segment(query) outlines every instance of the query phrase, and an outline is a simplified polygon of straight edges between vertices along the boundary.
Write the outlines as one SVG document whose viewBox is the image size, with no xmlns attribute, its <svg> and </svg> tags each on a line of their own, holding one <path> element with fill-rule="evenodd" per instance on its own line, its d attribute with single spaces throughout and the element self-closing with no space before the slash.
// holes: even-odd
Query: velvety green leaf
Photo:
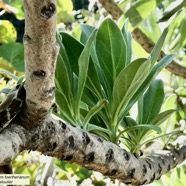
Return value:
<svg viewBox="0 0 186 186">
<path fill-rule="evenodd" d="M 148 122 L 155 125 L 160 125 L 161 124 L 169 118 L 173 113 L 177 111 L 178 110 L 173 109 L 171 110 L 167 110 L 161 113 L 156 116 L 150 121 Z"/>
<path fill-rule="evenodd" d="M 111 100 L 111 89 L 108 81 L 104 75 L 104 72 L 101 67 L 100 62 L 97 55 L 96 49 L 95 42 L 92 44 L 91 55 L 91 56 L 95 69 L 96 70 L 99 81 L 100 86 L 102 87 L 101 89 L 104 95 L 104 97 L 102 98 L 109 100 Z M 91 77 L 92 77 L 91 73 L 90 76 Z M 93 70 L 94 69 L 90 70 L 93 71 Z M 97 80 L 93 81 L 96 82 L 96 81 Z"/>
<path fill-rule="evenodd" d="M 87 76 L 89 63 L 91 47 L 92 43 L 94 40 L 97 33 L 97 30 L 95 30 L 91 35 L 86 44 L 85 47 L 82 52 L 78 60 L 79 69 L 78 78 L 78 84 L 76 98 L 76 106 L 75 104 L 76 109 L 74 110 L 76 110 L 76 114 L 80 113 L 79 112 L 78 109 L 79 111 L 79 106 L 83 92 L 83 91 L 85 84 Z"/>
<path fill-rule="evenodd" d="M 149 74 L 150 66 L 150 61 L 144 58 L 140 58 L 142 59 L 138 59 L 132 62 L 119 74 L 114 83 L 113 94 L 112 112 L 115 119 L 118 118 L 121 112 L 121 111 L 125 109 L 127 105 L 130 101 L 133 96 L 138 90 L 148 75 Z"/>
<path fill-rule="evenodd" d="M 157 79 L 159 80 L 154 80 L 149 87 L 145 93 L 143 97 L 143 114 L 142 123 L 149 123 L 153 118 L 159 114 L 162 104 L 164 100 L 164 89 L 162 80 Z"/>
<path fill-rule="evenodd" d="M 57 89 L 56 90 L 55 94 L 56 102 L 58 105 L 60 109 L 60 113 L 61 112 L 58 116 L 62 118 L 65 121 L 75 125 L 76 124 L 73 117 L 74 113 L 73 115 L 73 108 L 71 108 L 69 104 L 67 98 L 66 100 L 66 95 L 65 95 Z"/>
<path fill-rule="evenodd" d="M 165 67 L 171 62 L 172 62 L 172 61 L 174 57 L 174 55 L 169 55 L 165 57 L 161 60 L 154 66 L 146 79 L 140 87 L 133 96 L 127 107 L 123 112 L 123 116 L 124 115 L 128 113 L 130 109 L 138 99 L 144 92 L 150 84 L 155 78 L 161 70 Z"/>
<path fill-rule="evenodd" d="M 141 128 L 146 128 L 151 130 L 155 130 L 157 133 L 161 133 L 161 130 L 158 126 L 150 124 L 137 124 L 139 125 L 129 127 L 125 129 L 118 134 L 118 136 L 122 136 L 120 135 L 126 132 L 128 133 L 129 132 L 135 130 L 141 130 Z M 135 135 L 134 138 L 136 137 Z"/>
<path fill-rule="evenodd" d="M 17 37 L 17 33 L 15 28 L 12 23 L 6 20 L 0 20 L 0 43 L 3 44 L 13 42 L 15 42 Z"/>
<path fill-rule="evenodd" d="M 139 96 L 139 98 L 137 104 L 138 102 L 138 115 L 137 120 L 138 118 L 138 123 L 142 123 L 143 113 L 143 106 L 144 108 L 143 101 L 143 95 Z"/>
<path fill-rule="evenodd" d="M 111 135 L 111 131 L 101 127 L 95 126 L 97 125 L 90 124 L 88 125 L 88 129 L 89 133 L 91 131 L 93 131 L 97 133 L 99 131 L 106 133 L 109 135 Z"/>
<path fill-rule="evenodd" d="M 91 56 L 92 60 L 90 60 L 88 75 L 87 80 L 87 85 L 90 90 L 100 99 L 107 99 L 111 98 L 111 91 L 107 80 L 105 76 L 104 77 L 104 73 L 101 68 L 99 60 L 97 54 L 96 49 L 96 45 L 94 41 L 92 44 L 91 52 Z M 82 25 L 82 42 L 86 42 L 88 38 L 92 32 L 95 28 L 88 25 Z"/>
<path fill-rule="evenodd" d="M 24 71 L 24 49 L 23 44 L 19 43 L 7 43 L 9 44 L 5 44 L 1 46 L 0 47 L 0 57 L 2 57 L 12 64 L 18 72 L 19 71 Z"/>
<path fill-rule="evenodd" d="M 154 65 L 154 64 L 157 60 L 160 53 L 162 49 L 166 36 L 168 32 L 168 28 L 165 28 L 157 43 L 155 45 L 151 53 L 149 58 L 150 58 L 152 65 Z"/>
<path fill-rule="evenodd" d="M 77 75 L 78 75 L 78 71 L 79 69 L 78 64 L 78 60 L 82 52 L 84 47 L 83 46 L 82 44 L 73 37 L 70 35 L 64 32 L 59 33 L 61 34 L 62 38 L 62 42 L 65 49 L 67 55 L 69 59 L 69 64 L 72 70 L 72 72 L 73 72 Z"/>
<path fill-rule="evenodd" d="M 72 104 L 73 102 L 72 86 L 74 86 L 71 83 L 72 80 L 71 79 L 70 74 L 65 65 L 64 59 L 62 57 L 60 53 L 59 53 L 57 61 L 55 76 L 55 80 L 56 88 L 60 90 L 61 93 L 62 91 L 65 96 L 66 94 L 66 99 L 68 100 L 68 104 Z"/>
<path fill-rule="evenodd" d="M 97 71 L 96 71 L 93 63 L 92 60 L 90 60 L 89 65 L 89 67 L 88 72 L 86 85 L 89 89 L 98 99 L 102 99 L 106 97 L 104 95 L 105 93 L 105 92 L 101 86 L 101 84 L 97 74 Z"/>
<path fill-rule="evenodd" d="M 126 126 L 124 127 L 130 127 L 138 125 L 136 121 L 131 117 L 130 116 L 126 116 L 124 119 Z"/>
<path fill-rule="evenodd" d="M 126 67 L 131 61 L 132 55 L 132 36 L 130 32 L 129 33 L 127 29 L 128 25 L 128 21 L 126 21 L 121 30 L 122 33 L 125 41 L 126 41 L 127 45 L 126 43 L 126 55 L 127 53 L 126 58 L 126 65 L 125 63 Z"/>
<path fill-rule="evenodd" d="M 100 99 L 96 105 L 92 107 L 86 116 L 83 122 L 84 126 L 85 131 L 86 130 L 88 123 L 92 117 L 93 116 L 103 108 L 108 102 L 107 101 L 102 99 L 101 101 Z"/>
<path fill-rule="evenodd" d="M 105 19 L 99 28 L 98 31 L 96 39 L 96 51 L 100 66 L 105 80 L 109 86 L 109 90 L 112 91 L 113 85 L 116 78 L 121 71 L 125 66 L 127 58 L 125 57 L 127 56 L 126 51 L 126 43 L 123 37 L 121 32 L 118 27 L 113 20 L 109 19 Z"/>
<path fill-rule="evenodd" d="M 82 31 L 80 39 L 80 40 L 84 45 L 86 43 L 91 34 L 96 28 L 92 26 L 84 24 L 83 24 L 80 26 Z"/>
<path fill-rule="evenodd" d="M 55 76 L 55 81 L 57 89 L 61 91 L 59 92 L 63 92 L 64 95 L 66 95 L 66 99 L 68 100 L 68 104 L 72 105 L 74 104 L 73 87 L 74 86 L 73 75 L 71 67 L 69 61 L 68 55 L 64 46 L 62 42 L 62 39 L 60 34 L 58 34 L 57 37 L 58 42 L 60 45 L 60 49 L 57 61 Z"/>
</svg>

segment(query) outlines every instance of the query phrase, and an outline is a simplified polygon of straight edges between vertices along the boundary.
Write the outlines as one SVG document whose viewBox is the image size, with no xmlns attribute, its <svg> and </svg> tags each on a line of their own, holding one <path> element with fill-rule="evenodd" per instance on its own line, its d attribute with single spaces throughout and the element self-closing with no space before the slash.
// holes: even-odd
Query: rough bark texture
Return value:
<svg viewBox="0 0 186 186">
<path fill-rule="evenodd" d="M 36 150 L 41 152 L 46 155 L 55 157 L 59 159 L 76 163 L 89 169 L 98 171 L 110 177 L 118 179 L 125 183 L 135 185 L 147 184 L 158 178 L 183 161 L 186 157 L 186 138 L 183 138 L 182 141 L 176 141 L 175 145 L 179 142 L 180 146 L 175 150 L 171 150 L 161 151 L 157 154 L 145 156 L 137 157 L 123 149 L 112 143 L 104 140 L 97 136 L 81 130 L 66 124 L 61 121 L 59 121 L 49 118 L 43 125 L 39 126 L 34 129 L 29 131 L 15 123 L 4 130 L 0 137 L 1 144 L 0 145 L 0 166 L 4 165 L 6 161 L 11 159 L 20 152 L 24 150 Z"/>
<path fill-rule="evenodd" d="M 26 17 L 26 30 L 24 38 L 25 46 L 26 76 L 26 81 L 25 85 L 26 91 L 26 101 L 24 106 L 20 113 L 8 126 L 0 132 L 0 171 L 5 172 L 5 169 L 10 170 L 8 164 L 16 155 L 25 150 L 36 150 L 46 155 L 52 156 L 64 160 L 77 163 L 89 169 L 98 171 L 113 178 L 117 178 L 125 183 L 129 183 L 135 185 L 147 184 L 158 178 L 163 174 L 173 168 L 178 164 L 185 160 L 186 156 L 186 148 L 185 144 L 186 140 L 185 137 L 182 142 L 178 141 L 180 145 L 179 148 L 160 152 L 152 155 L 137 157 L 116 145 L 104 140 L 99 137 L 76 128 L 59 121 L 53 119 L 47 115 L 53 101 L 54 95 L 54 77 L 55 63 L 58 51 L 58 47 L 55 39 L 56 5 L 55 0 L 32 0 L 34 1 L 24 0 L 24 4 Z"/>
<path fill-rule="evenodd" d="M 132 33 L 133 38 L 141 45 L 146 52 L 150 53 L 152 50 L 154 46 L 154 44 L 139 28 L 135 28 Z M 112 15 L 113 19 L 118 20 L 123 14 L 123 12 L 117 5 L 113 0 L 99 0 L 99 1 L 106 10 Z M 168 70 L 172 73 L 180 77 L 185 78 L 186 78 L 186 67 L 183 66 L 179 64 L 174 61 L 173 61 L 165 68 Z M 162 50 L 158 59 L 158 61 L 162 59 L 162 58 L 166 56 L 166 55 Z"/>
<path fill-rule="evenodd" d="M 25 90 L 26 88 L 26 102 L 24 110 L 25 111 L 22 117 L 22 123 L 27 127 L 34 127 L 33 124 L 40 124 L 47 115 L 53 103 L 54 99 L 55 86 L 54 81 L 55 65 L 58 53 L 59 48 L 56 42 L 56 15 L 57 9 L 55 0 L 45 0 L 41 1 L 37 0 L 24 0 L 25 20 L 25 32 L 24 39 L 26 75 Z M 31 123 L 33 123 L 32 126 L 27 126 Z"/>
</svg>

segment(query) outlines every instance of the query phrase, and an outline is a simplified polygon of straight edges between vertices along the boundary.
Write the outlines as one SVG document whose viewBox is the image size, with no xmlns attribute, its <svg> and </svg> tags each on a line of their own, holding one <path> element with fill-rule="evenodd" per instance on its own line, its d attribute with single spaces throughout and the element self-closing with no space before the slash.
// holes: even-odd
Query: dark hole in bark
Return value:
<svg viewBox="0 0 186 186">
<path fill-rule="evenodd" d="M 28 44 L 31 40 L 30 36 L 27 34 L 25 34 L 23 38 L 25 44 L 26 43 L 28 42 Z"/>
<path fill-rule="evenodd" d="M 128 161 L 130 160 L 130 156 L 127 152 L 127 151 L 124 150 L 123 153 L 125 160 Z"/>
<path fill-rule="evenodd" d="M 84 163 L 92 163 L 90 162 L 94 161 L 94 152 L 92 152 L 84 156 Z"/>
<path fill-rule="evenodd" d="M 113 176 L 117 173 L 117 169 L 113 169 L 108 171 L 104 174 L 107 176 Z"/>
<path fill-rule="evenodd" d="M 73 155 L 70 155 L 65 157 L 64 156 L 63 160 L 68 161 L 72 160 L 73 159 Z"/>
<path fill-rule="evenodd" d="M 143 181 L 141 185 L 144 185 L 147 181 L 146 179 L 144 182 Z"/>
<path fill-rule="evenodd" d="M 150 163 L 147 159 L 146 163 L 148 164 L 149 168 L 149 169 L 153 169 L 152 168 Z"/>
<path fill-rule="evenodd" d="M 69 136 L 68 141 L 69 139 L 69 147 L 73 148 L 74 146 L 74 137 L 73 136 Z"/>
<path fill-rule="evenodd" d="M 143 175 L 144 177 L 147 172 L 147 170 L 146 165 L 143 165 L 142 171 L 143 173 Z"/>
<path fill-rule="evenodd" d="M 31 141 L 34 142 L 36 141 L 39 140 L 39 134 L 36 133 L 32 136 Z"/>
<path fill-rule="evenodd" d="M 86 132 L 83 132 L 83 137 L 82 135 L 83 140 L 83 144 L 86 145 L 88 145 L 90 142 L 90 138 Z"/>
<path fill-rule="evenodd" d="M 38 70 L 33 72 L 33 77 L 37 78 L 38 79 L 42 79 L 46 76 L 46 72 L 42 70 Z"/>
<path fill-rule="evenodd" d="M 158 164 L 158 173 L 161 174 L 162 168 L 160 164 Z"/>
<path fill-rule="evenodd" d="M 69 136 L 67 140 L 65 140 L 64 145 L 64 146 L 66 149 L 69 148 L 73 148 L 74 146 L 74 137 L 73 136 Z"/>
<path fill-rule="evenodd" d="M 67 128 L 66 124 L 61 121 L 60 120 L 61 128 L 65 130 Z"/>
<path fill-rule="evenodd" d="M 48 149 L 48 151 L 52 151 L 50 152 L 54 151 L 54 150 L 57 146 L 57 142 L 56 142 L 49 144 Z"/>
<path fill-rule="evenodd" d="M 16 145 L 17 147 L 16 143 L 12 142 L 12 147 L 15 152 L 16 149 Z"/>
<path fill-rule="evenodd" d="M 103 139 L 99 137 L 97 139 L 99 142 L 103 143 Z"/>
<path fill-rule="evenodd" d="M 129 172 L 128 170 L 127 176 L 126 174 L 127 179 L 132 179 L 134 176 L 135 172 L 135 168 L 131 170 Z"/>
<path fill-rule="evenodd" d="M 105 162 L 108 163 L 109 163 L 113 160 L 114 156 L 114 151 L 111 149 L 109 149 L 106 154 L 106 156 L 105 154 L 106 158 Z"/>
<path fill-rule="evenodd" d="M 56 10 L 56 8 L 54 4 L 52 3 L 48 5 L 43 7 L 41 11 L 41 16 L 47 19 L 48 19 L 53 16 Z"/>
<path fill-rule="evenodd" d="M 169 163 L 167 170 L 168 172 L 171 168 L 170 164 Z"/>
<path fill-rule="evenodd" d="M 48 124 L 47 122 L 47 126 L 49 130 L 48 132 L 51 134 L 55 132 L 55 126 L 53 122 L 49 122 Z"/>
<path fill-rule="evenodd" d="M 155 181 L 155 174 L 154 172 L 152 179 L 151 177 L 151 183 L 154 179 Z"/>
</svg>

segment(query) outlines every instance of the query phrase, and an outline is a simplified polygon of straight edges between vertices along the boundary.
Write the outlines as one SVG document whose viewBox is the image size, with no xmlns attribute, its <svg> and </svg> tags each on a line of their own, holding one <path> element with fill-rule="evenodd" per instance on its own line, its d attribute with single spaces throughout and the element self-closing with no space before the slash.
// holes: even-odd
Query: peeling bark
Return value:
<svg viewBox="0 0 186 186">
<path fill-rule="evenodd" d="M 58 159 L 76 163 L 91 170 L 95 170 L 100 172 L 107 176 L 118 179 L 127 184 L 138 185 L 150 183 L 154 180 L 160 178 L 164 174 L 186 159 L 186 137 L 181 138 L 176 141 L 174 145 L 180 144 L 179 148 L 161 151 L 150 155 L 145 155 L 138 157 L 110 142 L 106 141 L 99 137 L 59 121 L 49 118 L 43 124 L 29 131 L 18 124 L 13 124 L 3 131 L 3 132 L 0 136 L 0 166 L 4 165 L 7 159 L 11 159 L 20 152 L 24 150 L 36 150 L 46 155 L 58 158 Z"/>
<path fill-rule="evenodd" d="M 24 0 L 25 20 L 24 48 L 25 55 L 26 77 L 25 87 L 26 91 L 26 102 L 24 110 L 23 108 L 24 113 L 21 118 L 21 121 L 26 128 L 34 127 L 33 124 L 37 125 L 41 123 L 46 117 L 52 105 L 54 100 L 55 86 L 54 81 L 56 61 L 59 49 L 59 47 L 56 41 L 56 0 L 45 0 L 41 1 L 37 0 Z M 32 123 L 31 127 L 28 125 Z"/>
<path fill-rule="evenodd" d="M 135 28 L 132 33 L 133 38 L 140 44 L 147 53 L 150 53 L 154 47 L 154 44 L 139 28 Z M 117 5 L 113 0 L 99 0 L 99 1 L 106 10 L 112 15 L 113 19 L 118 20 L 123 14 L 123 12 Z M 186 77 L 186 67 L 183 66 L 174 61 L 173 61 L 166 67 L 165 67 L 167 70 L 176 75 L 185 79 Z M 158 61 L 159 61 L 164 57 L 167 55 L 162 51 L 161 52 L 159 56 Z"/>
</svg>

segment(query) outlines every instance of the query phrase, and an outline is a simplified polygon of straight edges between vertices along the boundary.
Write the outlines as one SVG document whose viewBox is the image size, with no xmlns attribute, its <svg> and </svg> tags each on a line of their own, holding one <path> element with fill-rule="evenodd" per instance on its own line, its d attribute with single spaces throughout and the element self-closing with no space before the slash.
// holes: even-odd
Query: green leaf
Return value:
<svg viewBox="0 0 186 186">
<path fill-rule="evenodd" d="M 173 113 L 177 111 L 178 110 L 173 109 L 171 110 L 167 110 L 161 113 L 156 116 L 150 121 L 148 122 L 155 125 L 160 125 L 161 124 L 169 118 Z"/>
<path fill-rule="evenodd" d="M 88 128 L 89 133 L 90 131 L 94 131 L 96 133 L 100 131 L 108 134 L 109 135 L 113 134 L 111 132 L 111 131 L 101 127 L 91 124 L 90 125 L 89 123 Z"/>
<path fill-rule="evenodd" d="M 130 32 L 129 33 L 127 29 L 128 25 L 128 19 L 123 26 L 121 30 L 122 33 L 125 41 L 126 41 L 127 45 L 126 43 L 126 55 L 127 53 L 126 58 L 126 65 L 125 63 L 126 67 L 131 61 L 132 55 L 132 36 Z"/>
<path fill-rule="evenodd" d="M 55 80 L 56 88 L 65 95 L 69 105 L 72 104 L 73 100 L 72 88 L 73 84 L 71 83 L 72 81 L 72 73 L 69 72 L 64 60 L 65 60 L 63 55 L 63 58 L 61 54 L 62 53 L 59 53 L 57 61 L 55 76 Z M 62 51 L 62 48 L 61 49 Z M 64 73 L 61 73 L 62 72 Z"/>
<path fill-rule="evenodd" d="M 71 1 L 67 0 L 62 0 L 64 1 L 58 0 L 57 1 L 58 6 L 57 11 L 58 15 L 61 15 L 59 16 L 58 17 L 58 22 L 69 23 L 73 22 L 74 20 L 74 16 L 72 15 L 73 5 Z"/>
<path fill-rule="evenodd" d="M 65 121 L 70 123 L 74 125 L 76 125 L 76 123 L 73 116 L 74 116 L 73 112 L 73 108 L 71 108 L 66 97 L 66 95 L 65 95 L 57 89 L 56 90 L 55 94 L 56 102 L 58 105 L 60 109 L 60 114 L 58 114 L 60 115 L 56 114 Z"/>
<path fill-rule="evenodd" d="M 23 44 L 19 43 L 7 43 L 9 44 L 5 44 L 1 46 L 0 47 L 0 57 L 2 57 L 12 64 L 15 68 L 16 70 L 20 71 L 24 71 L 24 49 Z"/>
<path fill-rule="evenodd" d="M 82 31 L 81 35 L 80 40 L 83 44 L 85 44 L 92 33 L 96 28 L 92 26 L 84 24 L 83 24 L 80 26 Z"/>
<path fill-rule="evenodd" d="M 66 66 L 69 65 L 68 69 L 71 69 L 72 72 L 70 73 L 74 72 L 77 76 L 78 74 L 78 68 L 79 70 L 78 64 L 78 60 L 82 52 L 84 47 L 83 46 L 82 44 L 73 37 L 70 35 L 64 32 L 61 32 L 60 34 L 62 37 L 62 44 L 65 49 L 66 52 L 66 56 L 67 54 L 69 60 L 67 64 L 66 65 Z"/>
<path fill-rule="evenodd" d="M 96 71 L 93 63 L 92 60 L 90 60 L 89 65 L 89 67 L 88 72 L 86 85 L 89 90 L 99 99 L 107 98 L 106 97 L 105 95 L 104 97 L 105 92 L 101 86 L 101 84 L 97 74 L 97 71 Z"/>
<path fill-rule="evenodd" d="M 168 6 L 163 14 L 163 15 L 159 20 L 158 22 L 162 22 L 166 21 L 177 12 L 183 8 L 186 4 L 185 0 L 177 0 L 179 1 L 175 1 L 169 4 L 169 6 Z"/>
<path fill-rule="evenodd" d="M 132 126 L 125 129 L 118 134 L 117 139 L 118 141 L 119 139 L 119 137 L 126 132 L 128 133 L 128 132 L 136 130 L 141 130 L 141 128 L 146 128 L 151 130 L 155 130 L 157 133 L 161 133 L 162 132 L 161 129 L 157 126 L 150 124 L 139 124 L 136 126 Z M 134 138 L 136 137 L 135 135 Z"/>
<path fill-rule="evenodd" d="M 0 73 L 5 74 L 9 76 L 13 79 L 17 81 L 19 80 L 19 77 L 6 70 L 0 70 Z"/>
<path fill-rule="evenodd" d="M 86 130 L 87 128 L 88 123 L 92 117 L 93 116 L 98 112 L 108 103 L 107 100 L 100 100 L 96 105 L 92 107 L 84 119 L 83 125 L 84 124 L 83 128 Z"/>
<path fill-rule="evenodd" d="M 125 14 L 125 18 L 129 18 L 130 22 L 133 27 L 135 27 L 150 15 L 152 11 L 156 8 L 159 3 L 163 1 L 161 0 L 153 0 L 149 1 L 145 0 L 139 0 L 135 2 L 132 6 Z"/>
<path fill-rule="evenodd" d="M 17 19 L 21 20 L 25 19 L 24 10 L 22 0 L 15 0 L 17 1 L 13 0 L 12 6 L 17 10 L 17 13 L 15 15 Z"/>
<path fill-rule="evenodd" d="M 130 109 L 138 99 L 144 92 L 150 84 L 155 78 L 161 70 L 165 67 L 171 62 L 172 62 L 172 61 L 174 57 L 174 55 L 170 54 L 172 55 L 169 55 L 165 57 L 161 60 L 154 66 L 146 79 L 140 87 L 133 96 L 129 103 L 127 107 L 123 112 L 122 114 L 124 115 L 128 113 Z"/>
<path fill-rule="evenodd" d="M 97 30 L 95 30 L 91 35 L 86 44 L 85 47 L 82 52 L 79 58 L 78 63 L 79 67 L 78 80 L 78 84 L 76 98 L 75 110 L 78 118 L 79 116 L 80 118 L 79 111 L 79 106 L 83 92 L 86 80 L 88 70 L 90 55 L 91 47 L 92 43 L 94 40 L 97 33 Z"/>
<path fill-rule="evenodd" d="M 3 88 L 5 89 L 1 89 L 0 92 L 1 93 L 3 93 L 7 95 L 12 89 L 10 88 Z"/>
<path fill-rule="evenodd" d="M 119 74 L 114 83 L 113 93 L 112 114 L 115 119 L 114 119 L 116 123 L 116 118 L 122 119 L 119 117 L 123 117 L 125 115 L 121 115 L 121 111 L 125 109 L 126 109 L 127 104 L 129 103 L 131 99 L 138 90 L 148 75 L 149 74 L 150 66 L 150 61 L 145 58 L 141 58 L 136 60 L 131 63 Z"/>
<path fill-rule="evenodd" d="M 105 19 L 99 28 L 98 31 L 96 39 L 96 51 L 99 62 L 100 67 L 102 71 L 102 75 L 104 76 L 104 80 L 106 81 L 109 86 L 107 92 L 111 94 L 111 93 L 113 86 L 115 80 L 118 75 L 125 66 L 127 59 L 126 46 L 126 42 L 123 37 L 121 32 L 118 27 L 113 20 L 109 19 Z"/>
<path fill-rule="evenodd" d="M 154 47 L 149 57 L 149 58 L 151 62 L 153 66 L 154 64 L 157 60 L 158 58 L 164 43 L 166 37 L 168 32 L 168 28 L 165 28 L 158 41 Z"/>
<path fill-rule="evenodd" d="M 12 23 L 6 20 L 0 20 L 0 43 L 3 44 L 13 42 L 15 42 L 17 37 L 17 33 L 15 28 Z"/>
<path fill-rule="evenodd" d="M 144 108 L 143 101 L 143 96 L 142 94 L 139 98 L 137 104 L 138 102 L 138 118 L 137 116 L 138 120 L 138 123 L 142 123 L 143 113 L 143 106 Z"/>
<path fill-rule="evenodd" d="M 144 107 L 143 108 L 143 112 L 142 123 L 148 123 L 156 116 L 157 116 L 160 111 L 162 104 L 164 100 L 164 89 L 162 80 L 157 79 L 159 80 L 154 80 L 149 87 L 145 93 L 143 97 L 143 103 Z"/>
</svg>

